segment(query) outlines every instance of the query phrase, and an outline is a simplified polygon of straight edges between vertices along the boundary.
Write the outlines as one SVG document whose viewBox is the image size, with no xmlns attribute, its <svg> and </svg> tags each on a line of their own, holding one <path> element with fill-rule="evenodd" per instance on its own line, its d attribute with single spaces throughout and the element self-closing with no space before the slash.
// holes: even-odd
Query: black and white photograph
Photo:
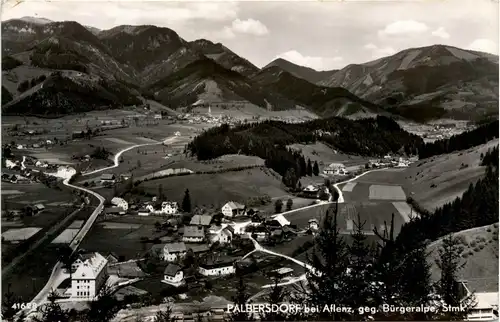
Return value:
<svg viewBox="0 0 500 322">
<path fill-rule="evenodd" d="M 175 322 L 308 321 L 499 321 L 499 2 L 494 0 L 311 0 L 255 1 L 1 0 L 1 321 L 15 322 Z"/>
</svg>

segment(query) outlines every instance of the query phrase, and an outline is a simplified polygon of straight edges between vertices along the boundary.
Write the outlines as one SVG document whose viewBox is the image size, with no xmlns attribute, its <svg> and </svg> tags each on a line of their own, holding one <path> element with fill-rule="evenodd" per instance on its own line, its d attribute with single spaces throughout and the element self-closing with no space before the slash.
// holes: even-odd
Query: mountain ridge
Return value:
<svg viewBox="0 0 500 322">
<path fill-rule="evenodd" d="M 5 57 L 13 57 L 1 73 L 12 81 L 23 81 L 22 71 L 34 72 L 33 68 L 52 70 L 74 70 L 84 74 L 95 75 L 107 81 L 130 85 L 129 94 L 139 87 L 139 95 L 162 96 L 165 104 L 165 93 L 175 93 L 176 102 L 192 102 L 191 94 L 195 92 L 205 93 L 194 83 L 208 81 L 209 87 L 216 83 L 223 88 L 221 98 L 228 97 L 247 99 L 263 108 L 281 109 L 296 105 L 315 110 L 321 115 L 349 114 L 354 110 L 369 113 L 388 113 L 419 121 L 442 117 L 461 118 L 479 118 L 495 114 L 498 109 L 498 74 L 491 71 L 498 68 L 498 56 L 442 45 L 406 49 L 391 56 L 360 64 L 351 64 L 339 70 L 319 71 L 280 59 L 275 60 L 260 69 L 222 44 L 205 39 L 187 41 L 172 29 L 150 25 L 120 25 L 107 30 L 102 30 L 70 21 L 54 22 L 47 19 L 25 17 L 21 19 L 11 19 L 2 24 L 2 50 Z M 214 66 L 211 61 L 226 70 L 232 71 L 242 76 L 226 72 Z M 18 94 L 8 86 L 7 90 L 15 98 Z M 210 70 L 215 73 L 211 79 L 205 72 Z M 197 74 L 191 66 L 198 66 L 201 70 Z M 178 79 L 179 75 L 185 75 L 185 80 Z M 176 97 L 185 92 L 186 98 Z M 276 76 L 281 70 L 287 73 Z M 163 84 L 165 88 L 159 88 L 157 84 Z"/>
</svg>

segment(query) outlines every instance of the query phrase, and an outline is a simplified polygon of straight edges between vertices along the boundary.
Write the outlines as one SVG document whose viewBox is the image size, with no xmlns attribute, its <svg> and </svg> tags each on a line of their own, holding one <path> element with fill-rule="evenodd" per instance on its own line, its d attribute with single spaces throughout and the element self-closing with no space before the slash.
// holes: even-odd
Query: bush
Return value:
<svg viewBox="0 0 500 322">
<path fill-rule="evenodd" d="M 479 252 L 481 249 L 479 247 L 475 247 L 474 250 L 474 252 Z"/>
<path fill-rule="evenodd" d="M 472 248 L 476 247 L 477 243 L 476 241 L 471 241 L 473 242 L 469 242 L 471 243 L 469 244 L 471 248 Z"/>
<path fill-rule="evenodd" d="M 469 253 L 464 253 L 460 256 L 463 258 L 468 258 L 469 257 Z"/>
</svg>

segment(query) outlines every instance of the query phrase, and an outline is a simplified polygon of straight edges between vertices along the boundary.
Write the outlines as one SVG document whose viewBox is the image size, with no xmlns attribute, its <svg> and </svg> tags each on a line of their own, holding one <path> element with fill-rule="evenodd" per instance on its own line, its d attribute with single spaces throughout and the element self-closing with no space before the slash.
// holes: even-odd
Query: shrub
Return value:
<svg viewBox="0 0 500 322">
<path fill-rule="evenodd" d="M 479 252 L 480 250 L 480 248 L 479 247 L 475 247 L 474 250 L 474 252 Z"/>
<path fill-rule="evenodd" d="M 471 248 L 472 248 L 476 247 L 477 243 L 476 241 L 471 241 L 473 242 L 469 242 L 471 243 L 469 244 Z"/>
<path fill-rule="evenodd" d="M 460 256 L 463 258 L 468 258 L 469 257 L 469 253 L 464 253 Z"/>
</svg>

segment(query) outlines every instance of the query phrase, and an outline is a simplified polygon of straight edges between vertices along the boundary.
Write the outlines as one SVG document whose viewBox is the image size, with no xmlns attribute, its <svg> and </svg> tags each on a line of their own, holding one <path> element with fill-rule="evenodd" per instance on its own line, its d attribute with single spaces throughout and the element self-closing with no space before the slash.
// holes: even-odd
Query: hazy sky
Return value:
<svg viewBox="0 0 500 322">
<path fill-rule="evenodd" d="M 102 29 L 108 29 L 118 25 L 133 25 L 150 24 L 171 28 L 187 41 L 202 38 L 222 43 L 235 52 L 261 67 L 279 56 L 295 63 L 321 70 L 341 68 L 351 63 L 361 63 L 392 54 L 404 49 L 435 44 L 445 44 L 498 54 L 499 33 L 499 3 L 494 0 L 425 0 L 419 1 L 397 0 L 388 1 L 374 0 L 369 1 L 347 0 L 341 2 L 319 1 L 199 1 L 195 2 L 181 1 L 49 1 L 32 0 L 19 3 L 9 1 L 4 4 L 2 10 L 2 20 L 27 16 L 42 17 L 57 21 L 70 20 Z"/>
</svg>

